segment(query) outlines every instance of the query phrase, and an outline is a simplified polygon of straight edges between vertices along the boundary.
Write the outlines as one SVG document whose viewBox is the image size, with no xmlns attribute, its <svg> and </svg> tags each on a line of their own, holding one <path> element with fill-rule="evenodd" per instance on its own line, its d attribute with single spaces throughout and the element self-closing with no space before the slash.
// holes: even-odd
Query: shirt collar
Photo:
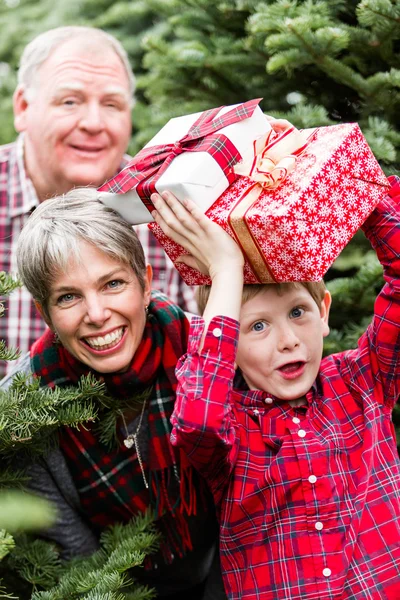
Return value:
<svg viewBox="0 0 400 600">
<path fill-rule="evenodd" d="M 243 407 L 258 408 L 263 408 L 268 410 L 279 405 L 283 410 L 290 406 L 288 402 L 280 399 L 262 390 L 250 390 L 247 385 L 239 368 L 237 369 L 234 382 L 234 389 L 240 392 L 239 393 L 236 399 Z M 306 411 L 308 408 L 314 401 L 318 394 L 317 391 L 317 382 L 315 381 L 306 395 L 306 403 L 302 406 L 296 407 L 300 410 Z"/>
</svg>

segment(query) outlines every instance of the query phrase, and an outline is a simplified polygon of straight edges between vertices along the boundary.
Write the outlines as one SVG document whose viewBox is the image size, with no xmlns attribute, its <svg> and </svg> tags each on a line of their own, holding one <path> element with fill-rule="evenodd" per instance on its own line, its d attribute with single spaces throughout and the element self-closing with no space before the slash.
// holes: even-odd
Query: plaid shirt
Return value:
<svg viewBox="0 0 400 600">
<path fill-rule="evenodd" d="M 394 439 L 391 412 L 399 394 L 400 372 L 400 224 L 399 220 L 400 182 L 398 178 L 391 190 L 392 200 L 384 200 L 368 219 L 363 228 L 384 267 L 385 284 L 376 301 L 373 321 L 359 341 L 359 348 L 323 358 L 317 378 L 306 398 L 306 406 L 294 407 L 263 392 L 233 388 L 234 366 L 239 330 L 237 321 L 226 317 L 215 317 L 209 326 L 202 351 L 197 350 L 205 324 L 199 316 L 192 321 L 188 353 L 178 364 L 178 396 L 173 417 L 172 443 L 183 448 L 192 463 L 208 481 L 216 502 L 220 521 L 220 546 L 226 591 L 230 600 L 305 600 L 336 599 L 395 600 L 400 598 L 400 464 Z"/>
<path fill-rule="evenodd" d="M 25 171 L 23 153 L 23 135 L 20 135 L 16 142 L 0 147 L 0 270 L 13 274 L 17 273 L 16 256 L 16 246 L 19 235 L 31 212 L 39 203 L 34 186 Z M 22 354 L 26 353 L 32 344 L 44 331 L 46 327 L 35 307 L 31 297 L 26 289 L 22 288 L 12 293 L 6 304 L 6 313 L 0 320 L 0 339 L 5 341 L 9 347 L 19 348 Z M 161 291 L 186 311 L 197 313 L 197 307 L 193 289 L 185 284 L 157 241 L 145 225 L 138 225 L 135 229 L 142 244 L 148 261 L 153 267 L 153 288 Z M 10 371 L 15 363 L 0 362 L 0 378 Z M 125 166 L 130 157 L 125 156 L 121 167 Z"/>
</svg>

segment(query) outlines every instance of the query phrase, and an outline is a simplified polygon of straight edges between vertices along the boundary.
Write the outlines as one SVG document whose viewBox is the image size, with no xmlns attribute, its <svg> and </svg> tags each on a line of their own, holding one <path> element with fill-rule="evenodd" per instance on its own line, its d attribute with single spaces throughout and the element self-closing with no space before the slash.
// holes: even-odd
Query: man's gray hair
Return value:
<svg viewBox="0 0 400 600">
<path fill-rule="evenodd" d="M 146 264 L 143 249 L 132 226 L 116 212 L 102 203 L 95 188 L 77 188 L 65 194 L 42 202 L 30 216 L 19 237 L 17 248 L 17 265 L 20 278 L 34 299 L 42 305 L 45 314 L 48 318 L 48 302 L 52 284 L 57 276 L 71 267 L 71 262 L 81 264 L 80 250 L 82 241 L 92 245 L 108 256 L 126 265 L 130 265 L 138 279 L 140 286 L 144 291 Z"/>
<path fill-rule="evenodd" d="M 125 69 L 129 81 L 130 91 L 133 103 L 135 88 L 135 78 L 129 60 L 127 53 L 119 41 L 111 35 L 100 29 L 96 28 L 81 26 L 64 26 L 49 30 L 35 37 L 25 48 L 21 57 L 18 73 L 18 84 L 23 87 L 28 98 L 32 96 L 35 85 L 35 79 L 39 68 L 50 55 L 52 51 L 65 42 L 75 38 L 81 38 L 110 47 L 119 57 Z"/>
</svg>

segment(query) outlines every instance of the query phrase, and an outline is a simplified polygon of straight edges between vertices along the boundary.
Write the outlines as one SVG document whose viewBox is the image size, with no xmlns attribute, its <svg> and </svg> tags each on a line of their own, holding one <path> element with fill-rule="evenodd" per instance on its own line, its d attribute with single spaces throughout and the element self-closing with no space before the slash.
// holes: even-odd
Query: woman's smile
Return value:
<svg viewBox="0 0 400 600">
<path fill-rule="evenodd" d="M 119 349 L 120 341 L 122 344 L 124 334 L 128 329 L 125 327 L 120 327 L 112 331 L 112 332 L 101 335 L 86 337 L 82 338 L 83 342 L 89 346 L 93 350 L 97 352 L 103 352 L 110 349 L 115 350 Z"/>
</svg>

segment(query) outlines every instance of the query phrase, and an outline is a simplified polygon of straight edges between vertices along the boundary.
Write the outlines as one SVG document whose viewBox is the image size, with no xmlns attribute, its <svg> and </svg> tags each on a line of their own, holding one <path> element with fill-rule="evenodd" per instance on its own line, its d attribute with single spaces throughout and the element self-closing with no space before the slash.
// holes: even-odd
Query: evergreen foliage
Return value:
<svg viewBox="0 0 400 600">
<path fill-rule="evenodd" d="M 138 600 L 149 600 L 154 597 L 154 591 L 144 586 L 136 586 L 129 577 L 129 569 L 141 565 L 146 555 L 155 551 L 158 545 L 159 534 L 155 530 L 153 520 L 150 513 L 137 517 L 125 526 L 117 525 L 104 532 L 100 541 L 100 549 L 88 558 L 77 558 L 63 565 L 55 548 L 41 540 L 25 538 L 19 539 L 19 545 L 13 552 L 9 560 L 9 566 L 18 571 L 21 577 L 32 585 L 33 590 L 43 588 L 47 591 L 33 591 L 32 600 L 72 600 L 76 599 L 89 600 L 128 600 L 134 596 Z"/>
</svg>

